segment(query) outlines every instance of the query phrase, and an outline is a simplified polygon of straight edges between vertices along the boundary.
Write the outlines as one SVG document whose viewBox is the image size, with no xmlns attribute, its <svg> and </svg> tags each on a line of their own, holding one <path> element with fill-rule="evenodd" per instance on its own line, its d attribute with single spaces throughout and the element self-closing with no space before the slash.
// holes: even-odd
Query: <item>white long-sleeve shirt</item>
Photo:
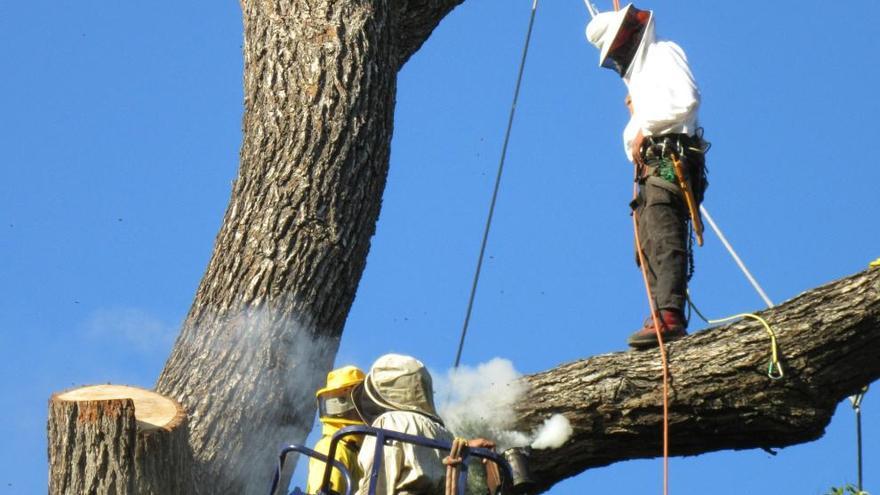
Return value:
<svg viewBox="0 0 880 495">
<path fill-rule="evenodd" d="M 626 156 L 632 161 L 631 144 L 640 129 L 645 136 L 679 133 L 691 135 L 696 131 L 700 101 L 700 93 L 688 64 L 687 57 L 678 45 L 670 41 L 654 41 L 652 29 L 646 35 L 646 42 L 637 54 L 624 79 L 632 99 L 634 112 L 623 134 L 623 138 Z"/>
</svg>

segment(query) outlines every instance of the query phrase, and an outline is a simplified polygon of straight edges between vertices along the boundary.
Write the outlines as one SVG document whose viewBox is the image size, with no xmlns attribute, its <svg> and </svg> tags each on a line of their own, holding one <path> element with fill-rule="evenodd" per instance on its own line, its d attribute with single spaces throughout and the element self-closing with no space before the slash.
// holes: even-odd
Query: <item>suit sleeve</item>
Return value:
<svg viewBox="0 0 880 495">
<path fill-rule="evenodd" d="M 700 103 L 700 93 L 683 51 L 675 43 L 667 42 L 655 48 L 641 81 L 642 89 L 633 95 L 635 112 L 632 125 L 639 127 L 646 136 L 666 133 L 683 123 L 695 121 Z"/>
</svg>

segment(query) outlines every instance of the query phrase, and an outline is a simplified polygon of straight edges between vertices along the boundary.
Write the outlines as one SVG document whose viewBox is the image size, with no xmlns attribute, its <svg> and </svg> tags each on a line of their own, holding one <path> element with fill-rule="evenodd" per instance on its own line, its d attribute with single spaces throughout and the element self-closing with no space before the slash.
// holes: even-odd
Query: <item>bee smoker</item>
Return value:
<svg viewBox="0 0 880 495">
<path fill-rule="evenodd" d="M 519 495 L 527 495 L 533 491 L 535 487 L 535 482 L 529 470 L 528 462 L 532 452 L 531 448 L 527 447 L 522 447 L 518 448 L 512 448 L 501 453 L 509 465 L 511 469 L 512 480 L 511 481 L 513 493 Z"/>
</svg>

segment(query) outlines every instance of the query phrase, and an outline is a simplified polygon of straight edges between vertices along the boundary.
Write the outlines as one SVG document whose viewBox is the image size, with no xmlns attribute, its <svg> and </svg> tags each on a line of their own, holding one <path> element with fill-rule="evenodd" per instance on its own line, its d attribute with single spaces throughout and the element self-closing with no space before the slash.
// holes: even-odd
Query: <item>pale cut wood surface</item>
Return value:
<svg viewBox="0 0 880 495">
<path fill-rule="evenodd" d="M 178 403 L 149 390 L 121 385 L 96 385 L 78 388 L 55 395 L 50 399 L 48 425 L 49 495 L 87 494 L 110 495 L 120 494 L 161 495 L 192 493 L 192 456 L 187 440 L 186 414 Z"/>
<path fill-rule="evenodd" d="M 55 399 L 63 401 L 97 401 L 119 399 L 132 399 L 135 409 L 134 414 L 138 424 L 139 431 L 147 431 L 158 428 L 172 429 L 180 419 L 182 411 L 179 405 L 173 401 L 154 392 L 140 388 L 122 385 L 112 385 L 108 384 L 83 387 L 59 394 Z"/>
</svg>

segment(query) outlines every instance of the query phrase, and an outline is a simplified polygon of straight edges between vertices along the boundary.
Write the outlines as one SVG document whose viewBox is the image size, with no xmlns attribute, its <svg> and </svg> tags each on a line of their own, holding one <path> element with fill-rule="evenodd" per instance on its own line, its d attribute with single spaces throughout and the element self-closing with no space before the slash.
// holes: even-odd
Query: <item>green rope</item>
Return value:
<svg viewBox="0 0 880 495">
<path fill-rule="evenodd" d="M 695 305 L 688 294 L 687 298 L 689 305 L 703 321 L 710 325 L 732 321 L 744 318 L 748 318 L 760 322 L 767 332 L 770 338 L 771 346 L 771 356 L 768 365 L 767 374 L 770 379 L 777 380 L 784 378 L 784 370 L 779 358 L 777 337 L 774 331 L 768 322 L 763 318 L 757 315 L 750 313 L 743 313 L 720 319 L 707 319 L 699 310 Z"/>
</svg>

